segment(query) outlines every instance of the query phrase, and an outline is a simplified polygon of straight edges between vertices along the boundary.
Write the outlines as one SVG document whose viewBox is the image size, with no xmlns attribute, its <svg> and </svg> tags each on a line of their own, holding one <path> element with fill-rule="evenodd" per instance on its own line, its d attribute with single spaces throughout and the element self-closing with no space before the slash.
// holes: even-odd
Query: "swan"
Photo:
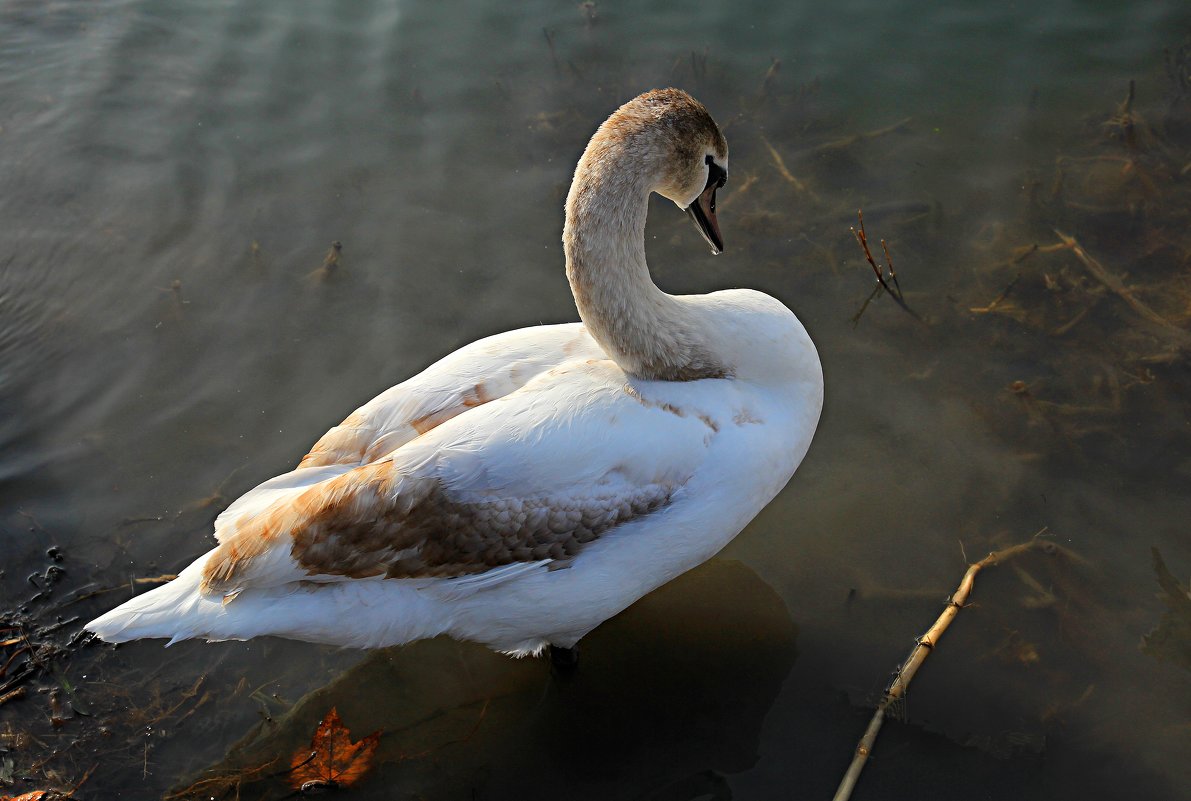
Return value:
<svg viewBox="0 0 1191 801">
<path fill-rule="evenodd" d="M 168 583 L 128 601 L 86 625 L 97 636 L 113 643 L 139 638 L 238 640 L 267 635 L 353 647 L 382 647 L 445 634 L 518 657 L 549 651 L 564 664 L 585 634 L 645 594 L 718 553 L 787 483 L 808 450 L 823 404 L 823 373 L 815 346 L 796 316 L 776 298 L 746 288 L 675 297 L 654 285 L 646 263 L 644 233 L 649 194 L 656 191 L 688 212 L 715 254 L 723 251 L 715 194 L 727 182 L 728 144 L 705 107 L 680 89 L 647 92 L 621 106 L 596 130 L 578 163 L 566 202 L 563 236 L 567 275 L 582 322 L 522 328 L 473 342 L 369 401 L 320 438 L 294 470 L 263 482 L 230 505 L 214 522 L 217 544 Z"/>
</svg>

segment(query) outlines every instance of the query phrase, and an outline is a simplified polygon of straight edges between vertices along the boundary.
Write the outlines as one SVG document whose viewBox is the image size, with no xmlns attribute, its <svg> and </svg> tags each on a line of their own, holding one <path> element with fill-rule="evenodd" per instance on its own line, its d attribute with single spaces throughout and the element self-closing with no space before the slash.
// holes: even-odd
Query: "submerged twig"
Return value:
<svg viewBox="0 0 1191 801">
<path fill-rule="evenodd" d="M 1094 278 L 1119 297 L 1145 320 L 1159 327 L 1167 337 L 1181 348 L 1191 348 L 1191 333 L 1175 325 L 1160 315 L 1136 296 L 1119 277 L 1112 273 L 1099 262 L 1088 254 L 1075 238 L 1055 229 L 1055 234 L 1060 238 L 1063 248 L 1070 249 L 1088 272 Z"/>
<path fill-rule="evenodd" d="M 1000 304 L 1004 302 L 1021 278 L 1021 274 L 1019 272 L 1008 284 L 1001 293 L 994 298 L 990 303 L 983 307 L 970 307 L 969 311 L 974 313 L 983 314 L 995 311 Z"/>
<path fill-rule="evenodd" d="M 67 599 L 56 608 L 61 609 L 72 604 L 115 591 L 128 590 L 135 596 L 135 589 L 137 585 L 154 585 L 163 584 L 177 578 L 177 574 L 163 574 L 155 577 L 141 577 L 131 579 L 129 583 L 111 587 L 93 589 L 99 585 L 92 584 L 78 590 L 73 597 Z"/>
<path fill-rule="evenodd" d="M 872 256 L 865 231 L 862 211 L 857 211 L 859 228 L 851 227 L 851 231 L 861 247 L 867 262 L 873 269 L 879 286 L 905 311 L 918 321 L 926 325 L 926 321 L 906 304 L 893 264 L 886 242 L 881 239 L 889 280 L 893 282 L 892 287 L 886 279 L 885 273 Z M 852 321 L 857 324 L 864 310 L 875 295 L 875 290 Z"/>
<path fill-rule="evenodd" d="M 853 759 L 840 784 L 833 801 L 847 801 L 872 750 L 876 737 L 891 706 L 904 697 L 914 676 L 958 613 L 966 605 L 973 588 L 976 574 L 983 568 L 993 566 L 1032 550 L 1042 548 L 1053 552 L 1060 549 L 1058 545 L 1039 538 L 1047 530 L 1043 528 L 1030 541 L 990 553 L 980 561 L 969 565 L 956 591 L 947 602 L 945 609 L 932 626 L 920 637 L 906 662 L 899 668 L 881 700 L 867 728 L 856 749 Z"/>
<path fill-rule="evenodd" d="M 767 149 L 773 161 L 775 168 L 781 176 L 797 190 L 809 196 L 814 203 L 820 203 L 819 197 L 803 182 L 791 173 L 780 154 L 768 140 L 762 136 L 761 140 Z"/>
<path fill-rule="evenodd" d="M 1091 301 L 1082 309 L 1074 315 L 1067 321 L 1050 332 L 1051 337 L 1060 337 L 1064 336 L 1083 320 L 1095 307 L 1103 296 L 1103 293 L 1092 296 Z"/>
<path fill-rule="evenodd" d="M 214 793 L 221 793 L 224 798 L 230 790 L 235 789 L 239 798 L 239 790 L 243 783 L 255 781 L 263 777 L 276 778 L 290 773 L 297 765 L 287 767 L 281 771 L 271 772 L 282 758 L 278 756 L 261 765 L 200 779 L 183 789 L 165 794 L 162 798 L 166 801 L 177 799 L 210 796 Z M 312 753 L 311 760 L 317 755 Z"/>
<path fill-rule="evenodd" d="M 761 95 L 769 95 L 773 83 L 780 71 L 782 63 L 780 59 L 773 57 L 772 62 L 763 76 L 760 91 Z"/>
<path fill-rule="evenodd" d="M 34 648 L 32 644 L 26 644 L 13 652 L 8 658 L 0 669 L 0 679 L 6 676 L 10 667 L 12 667 L 17 658 L 24 654 L 33 652 Z"/>
<path fill-rule="evenodd" d="M 839 139 L 820 144 L 810 149 L 807 153 L 820 155 L 826 152 L 845 149 L 859 142 L 876 138 L 899 131 L 904 128 L 911 122 L 912 118 L 907 117 L 891 125 L 871 131 L 855 134 Z"/>
<path fill-rule="evenodd" d="M 0 706 L 2 706 L 10 701 L 18 700 L 23 698 L 26 696 L 27 690 L 25 686 L 20 686 L 0 696 Z"/>
</svg>

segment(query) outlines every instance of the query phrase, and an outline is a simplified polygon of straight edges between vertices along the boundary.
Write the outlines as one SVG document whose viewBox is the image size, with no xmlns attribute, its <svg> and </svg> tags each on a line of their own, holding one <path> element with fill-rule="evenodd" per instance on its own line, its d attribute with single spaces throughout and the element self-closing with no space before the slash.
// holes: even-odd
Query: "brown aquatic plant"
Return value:
<svg viewBox="0 0 1191 801">
<path fill-rule="evenodd" d="M 802 181 L 791 173 L 781 155 L 763 135 L 760 139 L 767 149 L 776 169 L 781 177 L 793 186 L 796 191 L 806 194 L 813 203 L 817 204 L 821 202 L 819 197 Z"/>
<path fill-rule="evenodd" d="M 16 796 L 0 796 L 0 801 L 68 801 L 74 798 L 77 791 L 90 777 L 98 765 L 92 765 L 84 774 L 69 790 L 36 790 Z"/>
<path fill-rule="evenodd" d="M 1115 294 L 1148 323 L 1155 327 L 1165 339 L 1178 348 L 1183 349 L 1191 347 L 1191 333 L 1171 323 L 1138 298 L 1125 284 L 1121 279 L 1088 254 L 1075 238 L 1055 229 L 1055 234 L 1059 237 L 1062 247 L 1070 250 L 1093 278 Z"/>
<path fill-rule="evenodd" d="M 906 117 L 892 124 L 881 128 L 849 135 L 844 137 L 819 144 L 800 155 L 815 155 L 820 156 L 834 152 L 847 150 L 858 143 L 875 139 L 904 130 L 912 122 L 912 117 Z"/>
<path fill-rule="evenodd" d="M 1157 626 L 1148 634 L 1143 636 L 1141 648 L 1144 653 L 1159 659 L 1165 660 L 1191 671 L 1191 591 L 1173 576 L 1157 548 L 1151 548 L 1153 567 L 1167 610 Z"/>
</svg>

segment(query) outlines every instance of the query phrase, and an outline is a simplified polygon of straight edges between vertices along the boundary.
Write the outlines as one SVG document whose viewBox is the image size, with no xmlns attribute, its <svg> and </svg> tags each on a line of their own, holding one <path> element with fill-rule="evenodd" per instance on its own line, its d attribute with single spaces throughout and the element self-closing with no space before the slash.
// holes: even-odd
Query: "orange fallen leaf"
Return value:
<svg viewBox="0 0 1191 801">
<path fill-rule="evenodd" d="M 297 789 L 308 787 L 346 787 L 358 781 L 370 767 L 374 753 L 378 745 L 381 732 L 377 731 L 354 743 L 350 739 L 350 733 L 340 720 L 336 708 L 332 708 L 318 726 L 308 749 L 301 749 L 294 754 L 291 761 L 290 784 Z"/>
<path fill-rule="evenodd" d="M 0 797 L 0 801 L 51 801 L 54 799 L 61 799 L 65 800 L 71 797 L 55 791 L 38 790 L 23 794 L 19 796 L 6 796 Z"/>
</svg>

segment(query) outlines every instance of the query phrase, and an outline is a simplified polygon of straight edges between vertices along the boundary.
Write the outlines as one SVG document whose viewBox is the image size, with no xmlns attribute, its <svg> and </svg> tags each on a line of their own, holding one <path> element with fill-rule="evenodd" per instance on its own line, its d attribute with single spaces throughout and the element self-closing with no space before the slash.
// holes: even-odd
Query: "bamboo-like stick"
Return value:
<svg viewBox="0 0 1191 801">
<path fill-rule="evenodd" d="M 1054 543 L 1039 539 L 1045 528 L 1030 541 L 990 553 L 978 562 L 970 564 L 956 591 L 948 600 L 945 609 L 928 631 L 918 639 L 908 659 L 899 669 L 888 687 L 855 751 L 853 759 L 838 788 L 833 801 L 848 801 L 863 768 L 871 752 L 889 707 L 905 696 L 912 679 L 960 610 L 965 606 L 973 588 L 976 575 L 981 569 L 995 565 L 1034 549 L 1059 549 Z"/>
</svg>

